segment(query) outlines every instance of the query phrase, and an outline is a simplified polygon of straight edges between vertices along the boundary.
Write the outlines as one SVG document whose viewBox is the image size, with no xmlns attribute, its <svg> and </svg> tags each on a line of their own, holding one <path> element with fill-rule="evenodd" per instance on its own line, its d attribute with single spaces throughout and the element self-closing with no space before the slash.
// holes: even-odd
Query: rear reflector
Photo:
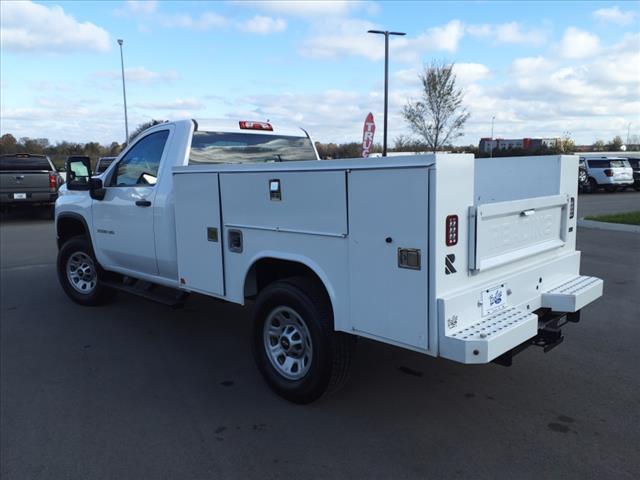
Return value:
<svg viewBox="0 0 640 480">
<path fill-rule="evenodd" d="M 571 196 L 570 201 L 569 218 L 572 219 L 574 218 L 575 212 L 575 198 Z"/>
<path fill-rule="evenodd" d="M 458 215 L 450 215 L 446 217 L 446 229 L 445 233 L 446 237 L 446 246 L 453 246 L 457 244 L 458 240 Z"/>
<path fill-rule="evenodd" d="M 271 124 L 264 122 L 243 121 L 239 121 L 239 125 L 240 129 L 262 130 L 265 131 L 273 131 L 273 128 Z"/>
</svg>

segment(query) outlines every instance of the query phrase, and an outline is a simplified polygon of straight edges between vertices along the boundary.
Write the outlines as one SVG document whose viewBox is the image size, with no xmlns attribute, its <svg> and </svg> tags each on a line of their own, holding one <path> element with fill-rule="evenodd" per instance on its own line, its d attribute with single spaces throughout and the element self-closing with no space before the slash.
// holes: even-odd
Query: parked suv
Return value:
<svg viewBox="0 0 640 480">
<path fill-rule="evenodd" d="M 580 161 L 584 160 L 585 165 L 591 192 L 596 192 L 601 186 L 608 192 L 614 192 L 620 188 L 625 188 L 633 185 L 633 171 L 626 158 L 616 157 L 605 157 L 587 158 L 581 157 Z"/>
<path fill-rule="evenodd" d="M 634 181 L 633 186 L 636 191 L 640 191 L 640 158 L 628 158 L 627 160 L 631 167 L 633 171 L 633 177 Z"/>
</svg>

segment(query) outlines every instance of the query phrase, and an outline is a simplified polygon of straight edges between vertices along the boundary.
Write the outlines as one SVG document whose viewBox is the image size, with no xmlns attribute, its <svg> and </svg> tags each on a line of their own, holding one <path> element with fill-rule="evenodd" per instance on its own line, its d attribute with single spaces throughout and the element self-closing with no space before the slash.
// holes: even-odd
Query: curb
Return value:
<svg viewBox="0 0 640 480">
<path fill-rule="evenodd" d="M 598 221 L 588 220 L 582 218 L 577 221 L 577 227 L 596 229 L 603 230 L 617 231 L 640 234 L 640 226 L 615 223 L 602 222 Z"/>
</svg>

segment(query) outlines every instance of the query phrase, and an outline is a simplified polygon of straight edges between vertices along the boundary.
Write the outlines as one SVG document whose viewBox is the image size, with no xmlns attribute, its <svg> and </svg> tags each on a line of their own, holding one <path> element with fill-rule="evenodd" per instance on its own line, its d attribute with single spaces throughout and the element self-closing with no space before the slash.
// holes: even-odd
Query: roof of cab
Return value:
<svg viewBox="0 0 640 480">
<path fill-rule="evenodd" d="M 248 118 L 235 120 L 229 119 L 194 119 L 198 127 L 198 131 L 234 132 L 252 134 L 275 135 L 298 136 L 307 136 L 306 131 L 299 127 L 291 125 L 286 125 L 279 123 L 267 122 L 273 127 L 273 131 L 244 129 L 240 129 L 240 121 L 245 121 L 265 122 L 261 120 L 251 119 Z"/>
</svg>

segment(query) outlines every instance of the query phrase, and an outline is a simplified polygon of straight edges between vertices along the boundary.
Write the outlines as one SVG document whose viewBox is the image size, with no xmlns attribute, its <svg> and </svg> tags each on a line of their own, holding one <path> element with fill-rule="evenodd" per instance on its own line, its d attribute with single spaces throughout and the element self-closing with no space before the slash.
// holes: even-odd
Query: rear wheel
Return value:
<svg viewBox="0 0 640 480">
<path fill-rule="evenodd" d="M 354 336 L 334 331 L 331 304 L 325 291 L 316 281 L 305 277 L 295 277 L 272 283 L 260 293 L 254 306 L 254 325 L 253 342 L 255 359 L 259 370 L 272 390 L 289 401 L 300 404 L 311 403 L 328 391 L 336 391 L 346 380 L 354 344 Z"/>
<path fill-rule="evenodd" d="M 589 181 L 589 192 L 592 193 L 596 193 L 598 189 L 598 184 L 594 178 L 589 178 L 588 183 Z"/>
<path fill-rule="evenodd" d="M 59 281 L 64 291 L 74 302 L 87 306 L 93 306 L 102 304 L 114 297 L 115 291 L 103 285 L 105 273 L 94 258 L 92 249 L 85 236 L 77 236 L 66 241 L 58 253 L 57 264 L 57 270 Z"/>
</svg>

